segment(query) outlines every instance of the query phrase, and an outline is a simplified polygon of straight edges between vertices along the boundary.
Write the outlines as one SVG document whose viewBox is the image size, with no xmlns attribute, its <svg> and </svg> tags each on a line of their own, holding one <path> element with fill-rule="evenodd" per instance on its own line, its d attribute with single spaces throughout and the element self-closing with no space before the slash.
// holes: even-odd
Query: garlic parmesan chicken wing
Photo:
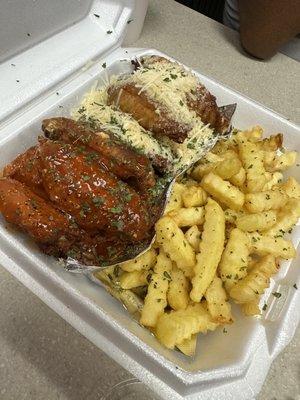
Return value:
<svg viewBox="0 0 300 400">
<path fill-rule="evenodd" d="M 45 134 L 45 136 L 53 140 L 59 140 L 67 143 L 79 145 L 84 145 L 89 147 L 101 154 L 102 165 L 106 165 L 107 169 L 120 178 L 126 180 L 135 180 L 136 186 L 141 189 L 146 189 L 154 186 L 155 182 L 155 176 L 150 161 L 143 155 L 138 154 L 129 148 L 122 144 L 117 143 L 108 133 L 100 131 L 94 131 L 85 124 L 67 118 L 57 117 L 58 118 L 45 119 L 42 124 L 42 128 Z"/>
<path fill-rule="evenodd" d="M 44 252 L 50 255 L 61 256 L 65 256 L 71 251 L 76 251 L 78 259 L 84 262 L 91 261 L 95 261 L 96 248 L 91 238 L 83 231 L 78 228 L 74 221 L 58 210 L 49 202 L 33 193 L 27 186 L 13 179 L 3 177 L 0 181 L 0 210 L 7 221 L 15 225 L 34 239 Z"/>
<path fill-rule="evenodd" d="M 77 147 L 67 144 L 53 142 L 49 140 L 40 144 L 39 151 L 42 169 L 41 170 L 44 187 L 51 201 L 59 208 L 73 216 L 79 226 L 91 232 L 104 231 L 111 234 L 119 235 L 132 241 L 140 241 L 146 237 L 150 228 L 150 220 L 148 212 L 140 196 L 137 192 L 106 169 L 105 163 L 102 164 L 102 155 L 82 147 Z"/>
<path fill-rule="evenodd" d="M 216 103 L 215 97 L 198 81 L 197 77 L 177 63 L 168 60 L 162 57 L 152 56 L 146 56 L 136 63 L 136 69 L 131 75 L 120 78 L 108 88 L 108 102 L 118 107 L 124 112 L 131 114 L 142 126 L 157 135 L 165 135 L 176 142 L 181 143 L 185 140 L 196 123 L 208 124 L 219 134 L 225 133 L 228 129 L 230 121 L 221 113 Z"/>
</svg>

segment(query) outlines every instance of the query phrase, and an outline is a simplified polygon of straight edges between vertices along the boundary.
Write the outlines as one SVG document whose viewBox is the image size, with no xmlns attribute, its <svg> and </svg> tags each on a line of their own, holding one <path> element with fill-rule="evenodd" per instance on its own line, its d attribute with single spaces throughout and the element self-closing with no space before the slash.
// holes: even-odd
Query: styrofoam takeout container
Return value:
<svg viewBox="0 0 300 400">
<path fill-rule="evenodd" d="M 43 255 L 27 237 L 7 226 L 1 216 L 0 223 L 0 263 L 26 286 L 75 328 L 116 361 L 148 385 L 164 399 L 250 400 L 259 392 L 272 361 L 291 339 L 299 322 L 300 312 L 300 292 L 292 286 L 300 281 L 299 256 L 292 262 L 283 262 L 279 273 L 272 282 L 263 300 L 269 306 L 261 319 L 243 317 L 238 309 L 234 307 L 236 321 L 233 325 L 199 337 L 196 357 L 190 359 L 175 351 L 170 351 L 162 347 L 151 334 L 136 323 L 117 300 L 82 276 L 69 273 L 62 269 L 53 258 Z M 73 21 L 63 21 L 70 26 L 36 44 L 26 48 L 16 40 L 15 47 L 20 53 L 10 56 L 0 64 L 0 169 L 18 154 L 36 142 L 43 118 L 60 115 L 67 116 L 83 95 L 98 81 L 107 81 L 110 74 L 128 71 L 130 67 L 129 59 L 146 54 L 163 54 L 156 50 L 134 49 L 121 49 L 120 44 L 124 36 L 135 5 L 134 0 L 95 1 L 88 5 L 89 12 L 83 7 L 72 15 Z M 217 98 L 219 105 L 237 102 L 238 107 L 233 122 L 236 127 L 243 128 L 259 124 L 265 129 L 266 134 L 283 132 L 285 145 L 289 148 L 300 151 L 300 129 L 275 113 L 197 72 L 200 79 Z M 300 226 L 296 226 L 291 238 L 297 247 L 300 237 Z M 290 173 L 300 179 L 299 168 L 295 167 Z M 273 291 L 279 291 L 282 295 L 279 300 L 272 296 Z M 25 35 L 29 28 L 23 22 L 22 28 Z M 64 0 L 57 3 L 67 5 L 70 0 Z M 40 1 L 39 5 L 47 7 L 46 2 Z M 51 3 L 51 7 L 57 6 L 56 2 Z M 107 68 L 101 67 L 105 61 Z"/>
</svg>

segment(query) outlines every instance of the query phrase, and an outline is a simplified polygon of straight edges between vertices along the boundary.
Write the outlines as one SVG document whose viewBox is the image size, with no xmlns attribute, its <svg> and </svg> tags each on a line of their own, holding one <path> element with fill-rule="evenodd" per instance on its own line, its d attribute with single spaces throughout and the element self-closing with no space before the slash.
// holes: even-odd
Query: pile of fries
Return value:
<svg viewBox="0 0 300 400">
<path fill-rule="evenodd" d="M 285 234 L 290 232 L 300 216 L 300 185 L 292 176 L 284 182 L 282 173 L 296 162 L 297 152 L 287 151 L 282 147 L 282 133 L 262 140 L 262 128 L 256 127 L 249 131 L 235 132 L 228 141 L 220 141 L 183 179 L 175 183 L 165 214 L 156 224 L 156 240 L 151 249 L 134 260 L 98 273 L 97 277 L 110 285 L 112 294 L 119 298 L 131 312 L 136 314 L 141 324 L 150 329 L 161 343 L 170 349 L 176 348 L 191 357 L 195 352 L 197 335 L 233 322 L 230 300 L 240 305 L 245 315 L 260 315 L 259 299 L 270 284 L 270 278 L 278 271 L 280 259 L 289 259 L 296 256 L 296 251 L 291 241 L 284 238 Z"/>
</svg>

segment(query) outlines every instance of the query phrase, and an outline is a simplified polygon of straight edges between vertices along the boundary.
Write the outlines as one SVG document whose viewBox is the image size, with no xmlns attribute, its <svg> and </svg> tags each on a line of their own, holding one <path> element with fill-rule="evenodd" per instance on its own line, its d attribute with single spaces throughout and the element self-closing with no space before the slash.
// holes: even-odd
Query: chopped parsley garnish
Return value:
<svg viewBox="0 0 300 400">
<path fill-rule="evenodd" d="M 225 333 L 225 334 L 229 332 L 224 328 L 223 329 L 223 333 Z"/>
<path fill-rule="evenodd" d="M 105 200 L 101 197 L 97 196 L 93 198 L 92 201 L 96 207 L 98 207 L 105 203 Z"/>
<path fill-rule="evenodd" d="M 294 289 L 296 289 L 297 291 L 298 288 L 296 283 L 293 285 Z"/>
<path fill-rule="evenodd" d="M 112 32 L 114 31 L 109 30 L 105 33 L 110 34 L 114 33 Z"/>
<path fill-rule="evenodd" d="M 102 68 L 106 68 L 107 65 L 105 61 L 102 65 Z"/>
<path fill-rule="evenodd" d="M 277 298 L 280 298 L 282 294 L 278 292 L 273 292 L 272 295 Z"/>
<path fill-rule="evenodd" d="M 92 14 L 97 18 L 99 18 L 101 16 L 98 14 Z"/>
<path fill-rule="evenodd" d="M 88 175 L 82 175 L 82 179 L 86 182 L 86 181 L 90 180 L 90 176 Z"/>
<path fill-rule="evenodd" d="M 173 79 L 177 79 L 178 76 L 175 74 L 170 73 L 170 77 Z"/>
<path fill-rule="evenodd" d="M 184 104 L 182 100 L 180 100 L 179 103 L 182 107 Z"/>
<path fill-rule="evenodd" d="M 111 225 L 114 227 L 115 227 L 119 230 L 122 230 L 124 227 L 124 222 L 122 221 L 112 221 Z"/>
<path fill-rule="evenodd" d="M 132 19 L 131 19 L 127 21 L 127 24 L 129 24 L 134 20 Z"/>
<path fill-rule="evenodd" d="M 267 306 L 266 302 L 262 308 L 263 311 L 266 311 L 267 307 Z"/>
<path fill-rule="evenodd" d="M 172 81 L 170 79 L 170 78 L 167 77 L 163 79 L 163 81 L 168 82 Z"/>
<path fill-rule="evenodd" d="M 171 277 L 167 271 L 164 271 L 163 275 L 169 280 L 171 280 Z"/>
<path fill-rule="evenodd" d="M 110 211 L 115 214 L 118 214 L 122 212 L 122 206 L 118 206 L 110 208 Z"/>
</svg>

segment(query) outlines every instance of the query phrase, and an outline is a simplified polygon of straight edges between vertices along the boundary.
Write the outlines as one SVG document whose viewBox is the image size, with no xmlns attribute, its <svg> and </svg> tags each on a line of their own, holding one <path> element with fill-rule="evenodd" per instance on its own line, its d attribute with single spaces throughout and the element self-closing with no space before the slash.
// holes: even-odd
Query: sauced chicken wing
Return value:
<svg viewBox="0 0 300 400">
<path fill-rule="evenodd" d="M 0 181 L 0 210 L 7 221 L 15 225 L 25 232 L 38 243 L 45 253 L 58 256 L 65 256 L 70 252 L 76 251 L 79 260 L 86 261 L 95 261 L 96 247 L 90 237 L 84 232 L 77 227 L 71 219 L 55 208 L 48 202 L 34 193 L 25 185 L 13 179 L 3 177 Z"/>
<path fill-rule="evenodd" d="M 134 178 L 139 188 L 148 188 L 154 186 L 155 182 L 154 172 L 148 158 L 143 155 L 139 155 L 127 147 L 118 143 L 110 137 L 108 133 L 94 131 L 82 123 L 66 118 L 59 117 L 43 120 L 42 128 L 46 136 L 51 139 L 64 141 L 66 143 L 75 143 L 78 145 L 82 144 L 95 150 L 102 155 L 102 163 L 106 165 L 109 170 L 121 179 L 125 179 Z"/>
<path fill-rule="evenodd" d="M 150 219 L 146 207 L 142 202 L 140 197 L 131 187 L 120 180 L 101 166 L 101 156 L 81 147 L 77 148 L 69 144 L 65 144 L 49 141 L 40 144 L 39 151 L 42 168 L 42 176 L 44 187 L 51 201 L 63 210 L 71 214 L 80 226 L 92 232 L 103 230 L 113 234 L 121 234 L 133 241 L 140 241 L 146 237 L 150 227 Z"/>
<path fill-rule="evenodd" d="M 38 155 L 38 146 L 33 146 L 23 153 L 19 155 L 16 159 L 6 166 L 3 171 L 3 176 L 12 178 L 21 182 L 25 184 L 35 193 L 43 198 L 47 198 L 46 194 L 43 187 L 42 180 L 40 172 L 40 167 Z"/>
</svg>

